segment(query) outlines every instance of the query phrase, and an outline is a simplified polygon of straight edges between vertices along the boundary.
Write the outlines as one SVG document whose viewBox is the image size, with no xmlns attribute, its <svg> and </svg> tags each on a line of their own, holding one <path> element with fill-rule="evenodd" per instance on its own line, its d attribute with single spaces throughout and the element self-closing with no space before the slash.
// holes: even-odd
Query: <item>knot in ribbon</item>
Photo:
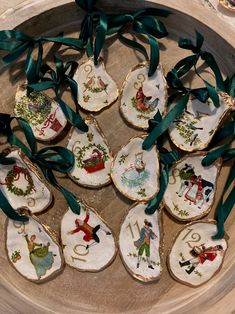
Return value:
<svg viewBox="0 0 235 314">
<path fill-rule="evenodd" d="M 193 67 L 194 67 L 197 75 L 201 77 L 198 73 L 196 67 L 199 58 L 201 58 L 213 72 L 215 76 L 216 84 L 216 88 L 221 91 L 225 92 L 226 90 L 222 75 L 220 70 L 213 55 L 210 53 L 201 49 L 204 41 L 204 37 L 197 30 L 196 33 L 196 40 L 194 45 L 192 41 L 193 40 L 186 38 L 180 38 L 178 44 L 180 48 L 188 50 L 190 50 L 195 54 L 184 58 L 177 63 L 175 67 L 176 68 L 178 72 L 178 76 L 180 77 L 186 74 Z M 208 86 L 208 84 L 210 85 L 207 81 L 203 79 L 204 83 Z"/>
<path fill-rule="evenodd" d="M 65 38 L 61 36 L 51 37 L 53 36 L 34 36 L 36 37 L 26 35 L 22 32 L 13 30 L 4 30 L 0 32 L 0 50 L 10 52 L 2 58 L 3 62 L 7 64 L 11 63 L 18 59 L 23 53 L 27 52 L 27 55 L 25 65 L 25 71 L 28 83 L 33 83 L 37 82 L 39 78 L 43 55 L 43 42 L 52 42 L 62 44 L 76 50 L 82 50 L 83 46 L 82 42 L 78 39 L 70 38 Z M 32 54 L 36 45 L 37 47 L 37 54 L 36 61 L 34 61 Z"/>
<path fill-rule="evenodd" d="M 86 15 L 83 20 L 81 26 L 81 30 L 79 38 L 83 43 L 84 46 L 86 46 L 86 50 L 88 57 L 95 55 L 94 56 L 94 62 L 97 66 L 99 56 L 103 46 L 104 46 L 107 29 L 107 16 L 101 11 L 96 9 L 95 6 L 96 0 L 75 0 L 76 4 L 81 8 L 86 11 Z M 94 39 L 94 29 L 96 33 L 95 40 Z"/>
<path fill-rule="evenodd" d="M 122 14 L 115 16 L 111 16 L 108 21 L 108 27 L 107 34 L 110 35 L 117 33 L 119 40 L 123 43 L 141 52 L 149 63 L 149 71 L 148 75 L 152 76 L 156 70 L 159 63 L 159 47 L 158 42 L 155 38 L 161 38 L 166 37 L 168 33 L 163 23 L 152 16 L 156 15 L 164 17 L 167 17 L 171 12 L 167 10 L 163 10 L 152 8 L 147 8 L 145 9 L 136 11 L 132 14 Z M 142 44 L 141 44 L 122 35 L 128 30 L 126 29 L 131 25 L 134 33 L 138 35 L 142 35 L 146 36 L 149 42 L 150 48 L 150 58 L 145 48 Z"/>
</svg>

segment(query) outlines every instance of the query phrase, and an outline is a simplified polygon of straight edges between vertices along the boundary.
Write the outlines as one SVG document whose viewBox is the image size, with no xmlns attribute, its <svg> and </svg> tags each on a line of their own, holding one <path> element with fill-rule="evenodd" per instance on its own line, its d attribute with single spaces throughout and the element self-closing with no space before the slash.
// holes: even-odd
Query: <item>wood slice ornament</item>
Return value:
<svg viewBox="0 0 235 314">
<path fill-rule="evenodd" d="M 53 277 L 63 269 L 64 261 L 61 249 L 56 240 L 47 227 L 39 222 L 37 218 L 33 216 L 29 216 L 29 222 L 21 222 L 7 219 L 6 228 L 6 248 L 8 257 L 11 264 L 19 273 L 27 279 L 37 283 L 40 283 Z"/>
<path fill-rule="evenodd" d="M 158 193 L 159 187 L 159 163 L 158 152 L 155 147 L 148 150 L 143 150 L 142 146 L 145 136 L 133 138 L 119 151 L 113 161 L 111 173 L 111 177 L 117 189 L 124 195 L 128 198 L 133 200 L 140 201 L 147 201 L 151 199 Z"/>
<path fill-rule="evenodd" d="M 121 226 L 119 237 L 119 244 L 120 254 L 124 265 L 130 274 L 135 278 L 141 281 L 146 282 L 154 281 L 159 279 L 162 270 L 161 261 L 161 212 L 157 211 L 151 215 L 146 215 L 145 212 L 147 205 L 146 203 L 135 203 L 129 210 Z"/>
<path fill-rule="evenodd" d="M 170 273 L 174 279 L 184 284 L 194 287 L 200 286 L 210 280 L 221 268 L 228 245 L 226 239 L 213 240 L 212 238 L 217 232 L 217 226 L 215 221 L 198 221 L 186 225 L 184 228 L 179 231 L 175 239 L 168 255 L 167 262 Z"/>
<path fill-rule="evenodd" d="M 7 165 L 0 164 L 0 188 L 3 193 L 12 207 L 17 210 L 22 207 L 27 207 L 31 213 L 37 213 L 41 212 L 47 208 L 50 204 L 52 199 L 52 195 L 41 177 L 37 167 L 33 164 L 21 150 L 15 149 L 9 152 L 6 157 L 12 158 L 15 160 L 15 164 L 11 164 Z"/>
<path fill-rule="evenodd" d="M 183 221 L 189 221 L 198 219 L 208 214 L 212 207 L 214 200 L 217 187 L 217 181 L 221 166 L 221 160 L 215 161 L 211 166 L 205 167 L 202 165 L 202 161 L 206 154 L 201 152 L 187 155 L 173 165 L 169 172 L 169 182 L 163 200 L 166 208 L 171 215 L 178 220 Z"/>
<path fill-rule="evenodd" d="M 116 84 L 109 74 L 106 72 L 104 64 L 101 57 L 98 61 L 98 65 L 95 65 L 93 58 L 89 58 L 88 61 L 81 64 L 74 76 L 74 80 L 77 82 L 79 91 L 78 96 L 78 102 L 81 107 L 86 110 L 91 112 L 95 112 L 99 111 L 115 102 L 118 98 L 119 92 Z"/>
<path fill-rule="evenodd" d="M 89 187 L 101 187 L 111 182 L 110 175 L 111 164 L 113 159 L 112 154 L 108 145 L 107 141 L 100 128 L 97 122 L 93 117 L 88 117 L 85 121 L 89 128 L 88 132 L 83 132 L 77 128 L 73 128 L 68 143 L 67 148 L 73 152 L 75 156 L 75 164 L 72 170 L 69 175 L 75 182 L 81 185 Z"/>
<path fill-rule="evenodd" d="M 79 202 L 81 207 L 80 215 L 75 214 L 69 209 L 65 214 L 61 222 L 61 238 L 65 260 L 68 265 L 81 271 L 97 272 L 102 270 L 112 263 L 116 255 L 117 250 L 114 236 L 111 230 L 94 209 L 90 207 L 83 202 Z"/>
<path fill-rule="evenodd" d="M 212 99 L 208 99 L 207 104 L 201 102 L 195 98 L 191 98 L 188 103 L 187 107 L 179 117 L 170 125 L 169 130 L 169 134 L 171 139 L 176 146 L 182 150 L 192 152 L 192 151 L 201 150 L 205 149 L 209 144 L 214 134 L 219 127 L 220 124 L 223 119 L 230 111 L 235 109 L 235 99 L 231 98 L 228 94 L 224 93 L 220 93 L 219 97 L 220 99 L 220 105 L 217 109 L 211 100 Z"/>
<path fill-rule="evenodd" d="M 53 139 L 62 132 L 67 123 L 67 120 L 65 116 L 58 103 L 43 93 L 34 91 L 27 96 L 27 92 L 24 86 L 20 86 L 17 91 L 15 98 L 16 104 L 14 110 L 16 116 L 22 118 L 27 121 L 30 125 L 33 131 L 35 138 L 44 141 L 48 141 Z"/>
<path fill-rule="evenodd" d="M 120 110 L 124 118 L 132 125 L 138 128 L 144 129 L 148 129 L 148 120 L 154 117 L 158 109 L 163 117 L 166 111 L 167 97 L 167 85 L 164 77 L 162 65 L 159 64 L 154 74 L 150 77 L 148 75 L 149 68 L 148 63 L 144 62 L 137 65 L 131 69 L 122 85 Z"/>
</svg>

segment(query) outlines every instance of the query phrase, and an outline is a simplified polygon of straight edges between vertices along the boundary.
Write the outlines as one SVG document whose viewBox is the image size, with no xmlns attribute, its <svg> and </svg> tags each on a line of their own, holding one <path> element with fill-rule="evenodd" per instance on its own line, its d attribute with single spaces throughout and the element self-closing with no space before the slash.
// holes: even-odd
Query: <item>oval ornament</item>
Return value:
<svg viewBox="0 0 235 314">
<path fill-rule="evenodd" d="M 215 221 L 198 221 L 193 223 L 187 224 L 184 228 L 180 230 L 174 241 L 167 260 L 170 273 L 174 279 L 184 284 L 195 287 L 202 285 L 211 279 L 221 268 L 228 245 L 226 239 L 212 240 L 212 236 L 217 233 L 217 227 Z"/>
<path fill-rule="evenodd" d="M 111 164 L 113 159 L 112 154 L 108 145 L 107 141 L 97 123 L 94 118 L 87 118 L 85 121 L 89 128 L 88 132 L 83 132 L 76 128 L 72 130 L 67 147 L 69 149 L 74 153 L 75 157 L 75 164 L 73 168 L 70 173 L 70 177 L 77 183 L 84 186 L 91 187 L 101 187 L 111 182 L 110 175 Z"/>
<path fill-rule="evenodd" d="M 48 141 L 53 139 L 62 132 L 67 123 L 67 120 L 65 116 L 58 103 L 43 93 L 34 91 L 28 97 L 26 90 L 21 87 L 19 87 L 17 91 L 15 99 L 16 103 L 14 110 L 16 116 L 22 118 L 27 121 L 30 125 L 34 134 L 35 138 L 44 141 Z"/>
<path fill-rule="evenodd" d="M 235 110 L 235 100 L 225 93 L 220 93 L 220 105 L 217 109 L 214 105 L 211 99 L 210 99 L 205 103 L 200 102 L 198 99 L 192 98 L 188 101 L 187 107 L 180 116 L 176 118 L 174 122 L 169 126 L 169 134 L 171 139 L 176 146 L 182 150 L 192 152 L 192 151 L 201 150 L 205 149 L 209 144 L 213 136 L 217 130 L 222 120 L 227 114 L 231 110 Z"/>
<path fill-rule="evenodd" d="M 80 202 L 81 207 L 81 211 L 80 215 L 75 214 L 69 209 L 64 216 L 61 223 L 61 238 L 63 246 L 63 251 L 66 263 L 70 266 L 81 271 L 97 272 L 102 270 L 108 266 L 114 259 L 116 255 L 116 243 L 112 231 L 96 212 L 94 209 Z"/>
<path fill-rule="evenodd" d="M 15 159 L 15 164 L 7 165 L 0 164 L 0 188 L 6 197 L 11 206 L 16 210 L 22 207 L 27 207 L 31 213 L 37 213 L 41 212 L 47 208 L 50 204 L 52 199 L 52 194 L 44 183 L 40 175 L 36 166 L 32 164 L 30 160 L 26 157 L 24 153 L 19 150 L 13 149 L 6 157 Z"/>
<path fill-rule="evenodd" d="M 64 262 L 61 250 L 57 242 L 46 227 L 39 222 L 36 217 L 30 216 L 28 222 L 20 222 L 7 219 L 6 230 L 6 247 L 9 260 L 12 266 L 25 278 L 38 283 L 42 282 L 54 276 L 62 270 Z"/>
<path fill-rule="evenodd" d="M 161 212 L 156 211 L 153 215 L 146 215 L 145 212 L 147 205 L 146 203 L 138 203 L 140 204 L 135 204 L 131 207 L 122 224 L 119 236 L 119 242 L 120 254 L 125 267 L 132 276 L 138 280 L 146 282 L 159 280 L 162 268 L 161 265 Z"/>
<path fill-rule="evenodd" d="M 124 195 L 129 198 L 133 200 L 140 201 L 146 201 L 152 199 L 157 193 L 159 189 L 159 166 L 158 153 L 156 149 L 152 148 L 149 150 L 142 150 L 142 146 L 145 136 L 141 137 L 136 137 L 131 139 L 128 144 L 121 148 L 114 159 L 111 172 L 111 176 L 114 183 L 118 190 Z"/>
<path fill-rule="evenodd" d="M 206 154 L 207 153 L 195 153 L 193 154 L 187 155 L 173 165 L 169 172 L 169 182 L 164 197 L 164 203 L 166 208 L 171 215 L 178 220 L 185 221 L 189 221 L 198 219 L 208 214 L 213 204 L 217 185 L 217 181 L 221 166 L 221 160 L 218 160 L 210 166 L 204 167 L 201 163 Z"/>
<path fill-rule="evenodd" d="M 167 85 L 164 76 L 162 66 L 160 63 L 157 68 L 154 74 L 150 77 L 148 77 L 148 72 L 149 68 L 148 64 L 145 62 L 136 66 L 130 71 L 125 80 L 123 84 L 122 89 L 121 101 L 120 110 L 123 116 L 129 123 L 138 128 L 144 129 L 148 129 L 148 120 L 154 117 L 158 109 L 163 117 L 166 111 L 167 97 Z"/>
<path fill-rule="evenodd" d="M 109 74 L 105 70 L 104 64 L 101 58 L 96 66 L 94 63 L 93 58 L 90 58 L 89 60 L 80 65 L 80 66 L 75 74 L 74 78 L 78 85 L 78 91 L 79 89 L 78 98 L 78 102 L 80 106 L 86 110 L 91 112 L 95 112 L 99 111 L 115 102 L 118 98 L 119 92 L 116 84 Z"/>
</svg>

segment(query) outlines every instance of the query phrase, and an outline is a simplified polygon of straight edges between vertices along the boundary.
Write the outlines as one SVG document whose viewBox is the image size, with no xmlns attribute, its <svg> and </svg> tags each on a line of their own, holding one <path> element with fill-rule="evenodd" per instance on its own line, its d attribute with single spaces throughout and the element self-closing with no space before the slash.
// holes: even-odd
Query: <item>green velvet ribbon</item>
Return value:
<svg viewBox="0 0 235 314">
<path fill-rule="evenodd" d="M 164 118 L 152 131 L 145 140 L 143 144 L 143 149 L 150 149 L 157 139 L 165 132 L 173 122 L 186 108 L 190 94 L 191 94 L 200 101 L 204 103 L 210 98 L 216 107 L 220 106 L 218 90 L 225 92 L 233 98 L 235 95 L 235 74 L 225 80 L 224 81 L 220 70 L 213 55 L 210 53 L 201 49 L 204 41 L 204 37 L 200 33 L 196 31 L 196 41 L 194 45 L 191 39 L 184 38 L 180 38 L 179 43 L 179 47 L 190 50 L 195 54 L 186 57 L 179 61 L 172 70 L 166 76 L 168 86 L 176 92 L 168 98 L 168 104 L 172 103 L 175 98 L 179 98 L 174 107 L 168 112 Z M 184 86 L 180 78 L 187 74 L 193 67 L 196 74 L 200 76 L 206 87 L 194 89 L 184 87 Z M 212 86 L 209 82 L 203 79 L 196 68 L 197 63 L 200 58 L 205 62 L 208 67 L 212 70 L 215 76 L 216 83 L 216 87 Z"/>
<path fill-rule="evenodd" d="M 169 87 L 177 91 L 167 99 L 170 104 L 174 99 L 178 97 L 179 99 L 174 106 L 166 115 L 161 122 L 156 125 L 151 131 L 149 135 L 146 138 L 143 143 L 143 149 L 147 150 L 151 148 L 160 136 L 166 132 L 170 126 L 175 120 L 185 109 L 187 105 L 189 100 L 190 94 L 204 103 L 207 101 L 210 96 L 210 94 L 207 87 L 203 88 L 199 88 L 193 89 L 184 87 L 183 82 L 179 79 L 176 68 L 168 73 L 166 78 L 168 83 Z"/>
<path fill-rule="evenodd" d="M 8 141 L 10 145 L 16 146 L 21 149 L 30 160 L 34 163 L 38 165 L 48 182 L 59 190 L 63 195 L 72 211 L 79 215 L 80 212 L 80 206 L 77 202 L 75 195 L 59 184 L 55 177 L 53 171 L 58 171 L 58 172 L 67 174 L 73 167 L 75 162 L 74 155 L 71 151 L 66 148 L 59 146 L 50 146 L 37 150 L 37 146 L 35 138 L 31 128 L 29 124 L 24 120 L 18 117 L 18 121 L 23 131 L 26 140 L 29 146 L 27 146 L 13 133 L 9 126 L 2 129 L 0 129 L 0 133 L 2 133 L 7 136 Z M 14 119 L 13 117 L 9 120 L 11 121 Z M 4 131 L 8 128 L 8 132 Z M 7 212 L 7 207 L 4 207 L 6 210 Z M 0 121 L 1 119 L 1 113 L 0 115 Z"/>
<path fill-rule="evenodd" d="M 148 204 L 148 205 L 145 210 L 145 213 L 149 215 L 154 214 L 157 209 L 159 209 L 161 202 L 168 185 L 169 181 L 169 170 L 172 165 L 175 161 L 179 160 L 180 157 L 178 152 L 176 150 L 168 151 L 167 149 L 163 147 L 165 139 L 164 135 L 162 135 L 158 140 L 156 145 L 158 149 L 160 156 L 160 162 L 162 166 L 159 183 L 160 183 L 160 188 L 158 193 Z M 154 117 L 154 118 L 149 120 L 149 127 L 148 131 L 151 132 L 152 129 L 162 121 L 162 117 L 159 111 L 158 111 Z"/>
<path fill-rule="evenodd" d="M 155 72 L 159 63 L 159 45 L 157 39 L 165 37 L 169 34 L 168 33 L 164 24 L 153 16 L 167 17 L 171 12 L 167 10 L 151 8 L 147 8 L 145 9 L 139 10 L 133 13 L 122 14 L 115 16 L 110 16 L 108 22 L 108 26 L 107 35 L 117 34 L 118 39 L 124 44 L 141 52 L 149 63 L 149 70 L 148 75 L 152 76 Z M 131 24 L 132 28 L 132 32 L 135 34 L 145 36 L 148 40 L 150 47 L 150 58 L 145 48 L 142 44 L 141 44 L 124 36 L 123 34 L 128 32 L 128 28 Z"/>
<path fill-rule="evenodd" d="M 22 32 L 13 30 L 4 30 L 0 32 L 0 50 L 10 52 L 1 59 L 5 64 L 9 64 L 20 58 L 24 53 L 27 53 L 25 64 L 25 73 L 29 84 L 37 82 L 39 78 L 43 55 L 43 42 L 52 42 L 64 45 L 76 50 L 83 50 L 83 43 L 79 39 L 71 38 L 67 38 L 60 36 L 34 36 L 36 37 L 26 35 Z M 36 62 L 33 58 L 33 52 L 36 47 L 37 53 Z"/>
<path fill-rule="evenodd" d="M 210 53 L 201 49 L 204 42 L 204 36 L 197 31 L 196 32 L 196 37 L 195 44 L 193 44 L 192 40 L 187 38 L 180 38 L 178 42 L 179 47 L 183 49 L 190 50 L 193 52 L 193 55 L 187 57 L 181 60 L 176 64 L 175 68 L 176 68 L 178 72 L 178 76 L 181 77 L 184 75 L 189 72 L 189 71 L 192 67 L 196 68 L 197 63 L 199 59 L 203 60 L 208 67 L 212 70 L 215 76 L 216 84 L 216 88 L 220 90 L 225 92 L 225 87 L 222 74 L 213 55 Z M 210 85 L 206 80 L 204 80 L 205 84 L 209 84 Z"/>
<path fill-rule="evenodd" d="M 81 8 L 87 12 L 82 22 L 81 26 L 81 30 L 79 38 L 83 43 L 86 47 L 86 51 L 88 56 L 89 57 L 94 55 L 94 62 L 97 66 L 99 56 L 102 49 L 104 45 L 107 32 L 108 23 L 107 20 L 107 16 L 101 11 L 95 8 L 96 0 L 75 0 L 76 4 Z M 94 30 L 96 34 L 94 38 L 94 36 Z"/>
<path fill-rule="evenodd" d="M 220 141 L 225 139 L 225 143 L 219 146 L 212 150 L 203 158 L 202 163 L 203 166 L 209 166 L 215 162 L 218 158 L 222 158 L 223 162 L 230 160 L 235 158 L 235 148 L 230 148 L 230 144 L 231 145 L 235 138 L 235 113 L 232 114 L 233 121 L 227 124 L 216 133 L 214 140 L 217 144 Z M 216 212 L 217 226 L 218 230 L 216 235 L 212 239 L 219 239 L 223 238 L 224 234 L 224 224 L 234 206 L 235 202 L 235 161 L 234 161 L 229 175 L 223 190 L 222 196 L 216 208 Z M 225 198 L 225 194 L 233 183 L 233 187 L 226 199 Z"/>
<path fill-rule="evenodd" d="M 56 70 L 54 71 L 49 65 L 45 64 L 42 66 L 40 74 L 40 82 L 33 84 L 29 84 L 28 87 L 33 90 L 42 91 L 50 89 L 54 90 L 56 96 L 56 100 L 59 104 L 64 114 L 71 124 L 84 132 L 88 132 L 88 127 L 83 120 L 78 112 L 76 114 L 60 97 L 61 93 L 61 89 L 62 85 L 68 85 L 71 91 L 72 96 L 75 103 L 77 106 L 78 91 L 78 87 L 76 82 L 73 78 L 74 75 L 78 66 L 77 62 L 73 61 L 68 62 L 64 64 L 58 56 L 54 56 L 54 61 Z"/>
</svg>

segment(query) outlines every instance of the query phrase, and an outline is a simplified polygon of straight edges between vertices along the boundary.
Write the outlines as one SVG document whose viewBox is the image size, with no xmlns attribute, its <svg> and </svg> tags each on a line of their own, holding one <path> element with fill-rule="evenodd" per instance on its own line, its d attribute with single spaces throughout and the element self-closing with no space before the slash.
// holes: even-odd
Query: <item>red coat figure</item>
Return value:
<svg viewBox="0 0 235 314">
<path fill-rule="evenodd" d="M 100 243 L 100 240 L 97 234 L 97 233 L 100 229 L 106 233 L 106 235 L 110 235 L 112 234 L 108 231 L 104 230 L 104 228 L 99 225 L 93 227 L 89 224 L 88 223 L 90 217 L 89 212 L 86 212 L 86 216 L 84 220 L 78 219 L 75 220 L 76 227 L 77 228 L 67 233 L 72 235 L 81 231 L 84 233 L 83 241 L 89 242 L 92 240 L 94 240 L 95 241 L 85 247 L 88 249 L 89 247 L 94 245 Z"/>
<path fill-rule="evenodd" d="M 185 270 L 188 274 L 191 274 L 199 264 L 204 264 L 206 260 L 212 262 L 215 260 L 219 253 L 223 253 L 223 248 L 221 245 L 217 245 L 213 247 L 209 247 L 207 248 L 203 245 L 200 247 L 194 247 L 191 251 L 190 253 L 194 256 L 194 258 L 184 261 L 179 261 L 179 263 L 181 267 L 189 266 L 191 267 Z"/>
</svg>

